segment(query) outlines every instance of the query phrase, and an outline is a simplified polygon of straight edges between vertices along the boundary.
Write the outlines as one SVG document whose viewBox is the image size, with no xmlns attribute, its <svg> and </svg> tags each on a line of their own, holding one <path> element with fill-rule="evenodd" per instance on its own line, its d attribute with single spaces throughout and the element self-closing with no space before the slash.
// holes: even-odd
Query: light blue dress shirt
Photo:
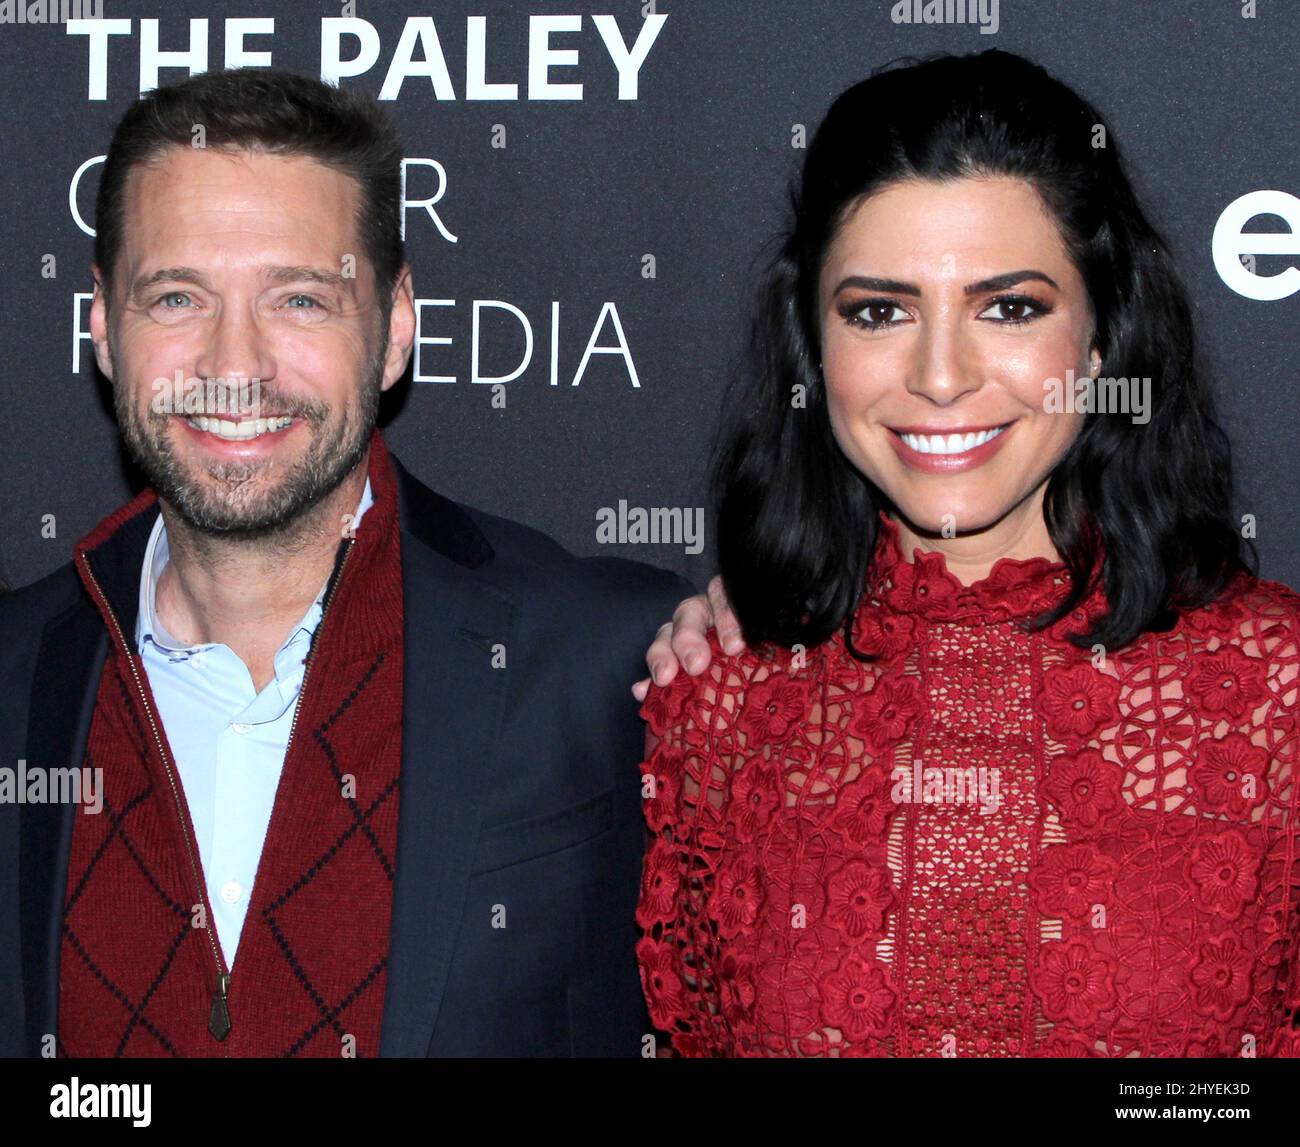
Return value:
<svg viewBox="0 0 1300 1147">
<path fill-rule="evenodd" d="M 302 681 L 309 643 L 322 615 L 325 586 L 274 656 L 274 678 L 257 694 L 248 668 L 229 646 L 219 643 L 186 645 L 170 635 L 154 614 L 157 581 L 170 556 L 162 514 L 158 514 L 143 560 L 136 640 L 190 811 L 217 933 L 228 968 L 232 967 L 268 827 Z M 374 501 L 368 477 L 353 523 L 354 527 Z"/>
</svg>

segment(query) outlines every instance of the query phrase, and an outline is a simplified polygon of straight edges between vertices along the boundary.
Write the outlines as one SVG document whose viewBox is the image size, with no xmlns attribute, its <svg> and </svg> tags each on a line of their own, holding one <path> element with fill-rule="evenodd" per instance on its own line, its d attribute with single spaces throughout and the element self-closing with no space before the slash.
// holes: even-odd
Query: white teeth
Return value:
<svg viewBox="0 0 1300 1147">
<path fill-rule="evenodd" d="M 925 454 L 953 455 L 965 453 L 991 440 L 1002 432 L 1005 426 L 992 429 L 964 434 L 935 435 L 899 434 L 903 441 L 915 451 Z"/>
<path fill-rule="evenodd" d="M 189 426 L 228 440 L 251 440 L 265 433 L 279 431 L 292 424 L 294 419 L 287 417 L 248 419 L 235 422 L 230 420 L 204 416 L 186 419 Z"/>
</svg>

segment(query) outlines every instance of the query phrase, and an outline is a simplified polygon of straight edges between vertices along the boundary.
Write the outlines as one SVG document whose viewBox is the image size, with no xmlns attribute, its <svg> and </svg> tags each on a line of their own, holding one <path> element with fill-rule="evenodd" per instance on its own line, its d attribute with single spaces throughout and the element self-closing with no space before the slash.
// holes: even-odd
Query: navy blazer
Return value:
<svg viewBox="0 0 1300 1147">
<path fill-rule="evenodd" d="M 578 559 L 536 530 L 447 500 L 414 478 L 394 456 L 399 492 L 405 619 L 405 667 L 398 848 L 381 1042 L 382 1056 L 636 1056 L 650 1030 L 636 968 L 634 916 L 644 839 L 638 764 L 643 755 L 643 729 L 629 685 L 644 673 L 643 649 L 691 585 L 675 574 L 617 557 Z M 70 562 L 37 583 L 0 598 L 0 767 L 80 767 L 109 638 L 102 620 Z M 0 809 L 0 1056 L 39 1056 L 44 1034 L 56 1034 L 61 924 L 75 804 L 1 804 Z M 125 632 L 134 632 L 140 570 L 153 514 L 143 514 L 108 542 Z M 487 649 L 504 644 L 506 667 L 494 669 Z M 497 904 L 506 907 L 506 927 L 492 927 Z"/>
</svg>

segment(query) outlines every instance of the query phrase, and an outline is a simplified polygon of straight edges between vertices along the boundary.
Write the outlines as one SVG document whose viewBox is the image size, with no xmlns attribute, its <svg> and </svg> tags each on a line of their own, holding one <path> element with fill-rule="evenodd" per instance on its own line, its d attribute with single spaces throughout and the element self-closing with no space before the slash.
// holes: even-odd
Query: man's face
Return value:
<svg viewBox="0 0 1300 1147">
<path fill-rule="evenodd" d="M 116 415 L 128 449 L 163 498 L 193 527 L 208 533 L 249 534 L 280 528 L 335 489 L 363 456 L 375 422 L 379 395 L 400 377 L 409 356 L 414 327 L 409 271 L 403 269 L 389 326 L 381 330 L 380 301 L 370 261 L 363 253 L 355 223 L 360 190 L 355 180 L 307 157 L 175 148 L 132 172 L 126 189 L 123 239 L 107 309 L 98 268 L 90 326 L 100 367 L 112 379 Z M 199 386 L 226 407 L 202 425 L 195 414 L 158 408 L 157 394 L 174 395 L 177 372 L 184 380 L 221 380 L 223 387 Z M 252 414 L 230 404 L 241 392 L 259 402 Z"/>
</svg>

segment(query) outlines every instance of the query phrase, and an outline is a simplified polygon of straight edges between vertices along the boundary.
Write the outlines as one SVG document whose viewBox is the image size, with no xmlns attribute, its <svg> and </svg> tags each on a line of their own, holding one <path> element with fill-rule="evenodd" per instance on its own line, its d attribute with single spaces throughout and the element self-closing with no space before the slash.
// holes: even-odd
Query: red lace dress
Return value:
<svg viewBox="0 0 1300 1147">
<path fill-rule="evenodd" d="M 896 525 L 884 518 L 868 590 L 855 618 L 855 646 L 880 658 L 870 665 L 851 658 L 839 635 L 812 649 L 725 656 L 713 638 L 713 663 L 704 675 L 652 689 L 641 710 L 650 727 L 646 813 L 650 834 L 638 910 L 641 978 L 653 1021 L 682 1056 L 1300 1056 L 1300 786 L 1296 782 L 1300 699 L 1300 597 L 1282 585 L 1241 576 L 1214 605 L 1182 616 L 1174 630 L 1145 635 L 1121 652 L 1077 650 L 1063 634 L 1081 628 L 1082 610 L 1043 634 L 1024 634 L 1014 620 L 1040 613 L 1069 588 L 1064 565 L 1043 559 L 998 561 L 987 578 L 964 588 L 935 553 L 902 558 Z"/>
</svg>

